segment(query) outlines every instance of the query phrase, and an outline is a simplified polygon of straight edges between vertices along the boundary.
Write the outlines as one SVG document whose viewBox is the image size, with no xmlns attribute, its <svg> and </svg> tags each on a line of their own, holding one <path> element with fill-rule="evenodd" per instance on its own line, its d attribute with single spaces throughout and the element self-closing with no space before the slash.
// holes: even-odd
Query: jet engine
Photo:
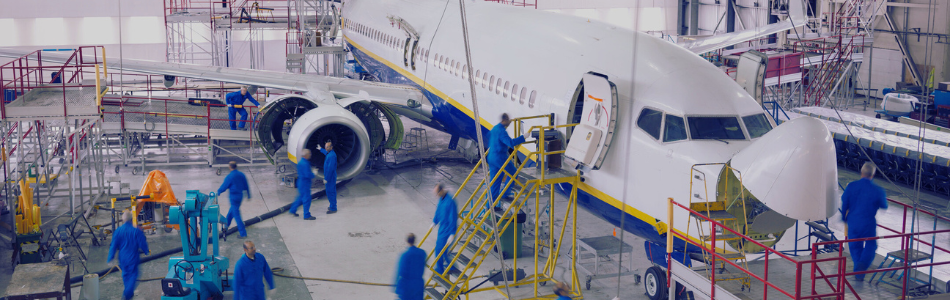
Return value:
<svg viewBox="0 0 950 300">
<path fill-rule="evenodd" d="M 310 161 L 311 165 L 321 170 L 326 156 L 317 150 L 317 146 L 323 147 L 327 141 L 331 141 L 338 160 L 337 174 L 338 180 L 342 180 L 354 177 L 362 171 L 366 165 L 370 156 L 372 148 L 370 137 L 360 118 L 345 108 L 335 105 L 323 105 L 305 113 L 297 119 L 290 131 L 287 146 L 288 155 L 294 163 L 301 159 L 300 155 L 304 149 L 309 149 L 312 154 Z M 323 177 L 322 171 L 317 174 L 318 179 Z"/>
<path fill-rule="evenodd" d="M 312 150 L 311 165 L 322 170 L 324 155 L 317 150 L 317 145 L 323 146 L 328 140 L 333 142 L 335 151 L 338 157 L 338 180 L 348 179 L 360 173 L 373 152 L 383 147 L 391 149 L 398 148 L 403 133 L 400 118 L 384 106 L 369 102 L 359 101 L 349 103 L 345 108 L 339 105 L 318 103 L 302 95 L 285 95 L 269 101 L 261 107 L 261 116 L 257 131 L 258 140 L 267 157 L 274 163 L 278 150 L 286 146 L 291 161 L 296 163 L 300 152 L 304 149 Z M 381 115 L 388 123 L 390 128 L 388 135 L 380 117 Z M 322 172 L 317 176 L 322 177 Z"/>
<path fill-rule="evenodd" d="M 303 96 L 297 95 L 286 95 L 267 101 L 260 109 L 261 117 L 257 132 L 258 139 L 266 155 L 271 159 L 275 156 L 277 151 L 287 143 L 288 138 L 289 126 L 284 126 L 294 124 L 305 113 L 317 107 L 315 102 Z"/>
</svg>

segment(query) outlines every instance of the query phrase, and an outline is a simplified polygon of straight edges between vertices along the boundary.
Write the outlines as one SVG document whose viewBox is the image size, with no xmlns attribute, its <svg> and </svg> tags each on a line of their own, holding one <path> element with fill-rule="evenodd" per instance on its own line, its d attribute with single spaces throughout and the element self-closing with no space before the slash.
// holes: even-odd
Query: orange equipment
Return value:
<svg viewBox="0 0 950 300">
<path fill-rule="evenodd" d="M 145 208 L 145 203 L 149 202 L 163 204 L 162 213 L 162 222 L 167 233 L 172 229 L 178 229 L 178 224 L 169 224 L 167 221 L 168 207 L 180 205 L 165 174 L 158 170 L 152 170 L 149 174 L 143 184 L 138 196 L 133 196 L 119 197 L 111 199 L 112 203 L 112 208 L 115 209 L 115 201 L 131 200 L 133 209 L 133 222 L 143 229 L 153 228 L 154 220 L 144 220 L 139 224 L 139 215 Z"/>
</svg>

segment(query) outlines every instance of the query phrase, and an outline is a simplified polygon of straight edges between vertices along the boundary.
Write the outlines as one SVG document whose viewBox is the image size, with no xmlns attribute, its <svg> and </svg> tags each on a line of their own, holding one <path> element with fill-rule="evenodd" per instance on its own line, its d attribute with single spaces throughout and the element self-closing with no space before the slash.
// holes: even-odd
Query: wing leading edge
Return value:
<svg viewBox="0 0 950 300">
<path fill-rule="evenodd" d="M 107 58 L 108 68 L 129 72 L 184 77 L 258 86 L 273 88 L 319 95 L 329 93 L 337 99 L 375 101 L 389 104 L 414 108 L 428 102 L 422 93 L 417 89 L 410 86 L 363 81 L 354 79 L 324 76 L 296 74 L 268 71 L 160 62 L 147 61 L 143 60 Z M 42 54 L 43 61 L 64 63 L 68 57 L 57 53 L 46 52 Z M 0 56 L 17 58 L 31 53 L 30 52 L 7 49 L 0 49 Z M 324 97 L 314 97 L 318 101 L 329 101 Z"/>
<path fill-rule="evenodd" d="M 794 28 L 804 26 L 806 22 L 805 7 L 804 0 L 791 0 L 789 3 L 789 17 L 785 20 L 780 22 L 746 30 L 712 36 L 707 38 L 695 39 L 678 43 L 681 46 L 695 53 L 699 54 L 738 44 L 743 42 L 748 41 Z"/>
</svg>

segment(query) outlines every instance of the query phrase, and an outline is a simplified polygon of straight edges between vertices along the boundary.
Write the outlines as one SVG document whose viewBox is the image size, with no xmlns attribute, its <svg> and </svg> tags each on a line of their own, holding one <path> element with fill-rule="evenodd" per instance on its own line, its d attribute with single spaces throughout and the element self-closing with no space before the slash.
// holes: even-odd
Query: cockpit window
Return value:
<svg viewBox="0 0 950 300">
<path fill-rule="evenodd" d="M 682 117 L 667 114 L 664 127 L 663 140 L 665 142 L 671 142 L 676 141 L 688 139 L 687 135 L 685 123 Z"/>
<path fill-rule="evenodd" d="M 744 123 L 749 133 L 750 138 L 754 139 L 759 137 L 770 131 L 772 127 L 767 118 L 764 114 L 756 114 L 758 115 L 753 115 L 742 117 Z"/>
<path fill-rule="evenodd" d="M 738 118 L 734 117 L 688 117 L 689 131 L 693 140 L 700 139 L 738 140 L 743 140 L 745 137 L 739 123 Z"/>
<path fill-rule="evenodd" d="M 663 115 L 662 112 L 647 108 L 644 108 L 638 118 L 637 123 L 638 126 L 656 139 L 660 139 L 660 134 L 662 118 Z"/>
</svg>

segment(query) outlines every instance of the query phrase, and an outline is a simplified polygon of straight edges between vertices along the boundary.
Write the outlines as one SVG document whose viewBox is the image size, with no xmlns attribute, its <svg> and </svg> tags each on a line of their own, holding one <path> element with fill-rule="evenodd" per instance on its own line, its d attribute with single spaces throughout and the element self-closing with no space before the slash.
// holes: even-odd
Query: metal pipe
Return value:
<svg viewBox="0 0 950 300">
<path fill-rule="evenodd" d="M 465 50 L 466 62 L 469 67 L 468 69 L 469 87 L 471 93 L 476 134 L 478 141 L 479 152 L 482 157 L 485 157 L 485 153 L 484 140 L 482 136 L 482 129 L 476 93 L 472 63 L 466 13 L 464 0 L 459 0 L 461 22 L 462 28 L 462 32 Z M 497 219 L 491 208 L 492 201 L 488 201 L 486 208 L 492 220 L 493 231 L 495 241 L 499 242 L 501 241 L 497 226 Z M 503 255 L 499 255 L 499 261 L 501 268 L 502 277 L 505 283 L 506 297 L 510 299 L 510 291 L 506 267 L 504 262 Z M 482 164 L 486 179 L 485 183 L 491 183 L 487 164 Z M 492 195 L 490 188 L 488 191 L 489 199 L 496 199 L 496 195 Z"/>
</svg>

